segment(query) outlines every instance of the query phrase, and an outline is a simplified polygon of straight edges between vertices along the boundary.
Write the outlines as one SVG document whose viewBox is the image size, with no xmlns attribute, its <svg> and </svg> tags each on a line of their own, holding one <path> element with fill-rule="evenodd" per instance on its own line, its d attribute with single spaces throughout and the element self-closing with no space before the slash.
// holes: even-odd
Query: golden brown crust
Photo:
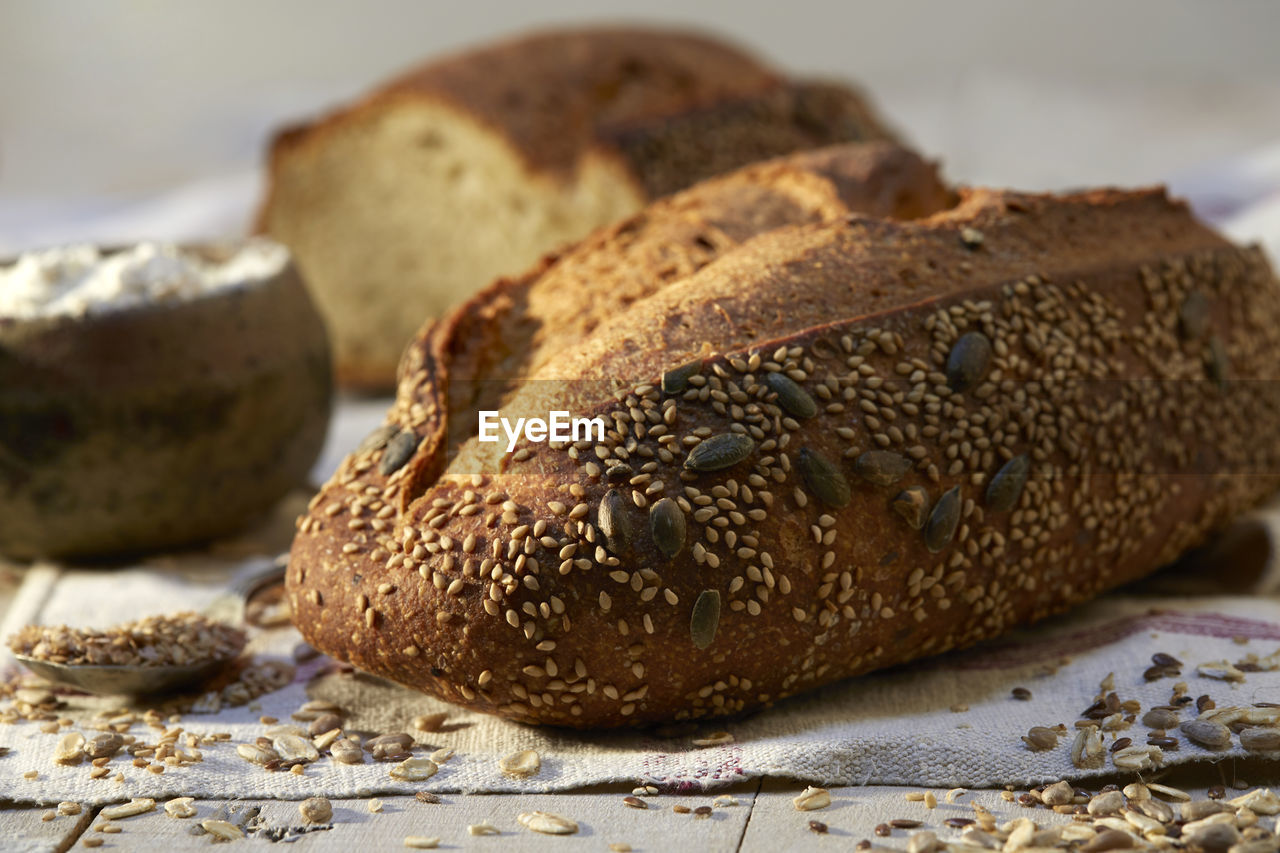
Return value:
<svg viewBox="0 0 1280 853">
<path fill-rule="evenodd" d="M 510 456 L 446 439 L 448 332 L 437 327 L 407 353 L 392 423 L 422 440 L 415 457 L 369 447 L 351 457 L 301 521 L 288 579 L 296 622 L 310 642 L 341 659 L 444 698 L 518 720 L 574 726 L 613 726 L 737 713 L 845 676 L 965 645 L 1060 610 L 1160 566 L 1277 486 L 1280 397 L 1272 376 L 1280 349 L 1280 291 L 1260 252 L 1233 248 L 1157 191 L 1087 193 L 1058 197 L 973 190 L 954 209 L 911 223 L 855 216 L 773 227 L 615 313 L 501 396 L 504 411 L 562 408 L 612 424 L 605 441 L 522 445 Z M 615 234 L 546 265 L 540 275 L 620 251 Z M 454 322 L 498 327 L 492 298 Z M 670 372 L 695 355 L 697 374 Z"/>
<path fill-rule="evenodd" d="M 669 138 L 718 124 L 736 126 L 748 120 L 794 125 L 769 129 L 788 140 L 745 140 L 754 150 L 732 154 L 734 140 L 717 139 L 714 146 L 698 145 L 698 152 L 729 163 L 718 171 L 799 148 L 860 139 L 888 138 L 888 134 L 864 102 L 848 88 L 835 84 L 789 83 L 759 61 L 723 41 L 685 32 L 627 27 L 553 30 L 501 41 L 429 61 L 382 86 L 357 103 L 314 123 L 286 128 L 274 140 L 270 158 L 284 157 L 303 146 L 322 144 L 324 135 L 340 125 L 361 121 L 398 102 L 424 99 L 448 103 L 505 136 L 532 169 L 563 177 L 572 174 L 588 151 L 606 146 L 624 153 L 639 179 L 658 194 L 665 194 L 713 174 L 705 164 L 689 165 L 699 174 L 676 175 L 662 164 L 658 147 L 674 148 Z M 662 176 L 648 177 L 649 168 L 663 171 Z"/>
</svg>

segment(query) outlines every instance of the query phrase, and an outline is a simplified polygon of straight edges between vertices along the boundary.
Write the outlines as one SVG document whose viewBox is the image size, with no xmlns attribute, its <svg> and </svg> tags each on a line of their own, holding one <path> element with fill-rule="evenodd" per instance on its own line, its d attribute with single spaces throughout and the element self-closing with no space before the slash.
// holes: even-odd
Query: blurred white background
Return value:
<svg viewBox="0 0 1280 853">
<path fill-rule="evenodd" d="M 438 52 L 536 27 L 595 21 L 630 21 L 692 26 L 724 34 L 788 71 L 856 80 L 869 89 L 885 114 L 922 150 L 943 160 L 948 174 L 959 181 L 1031 188 L 1058 188 L 1100 183 L 1139 184 L 1175 179 L 1195 192 L 1199 173 L 1221 174 L 1216 165 L 1280 142 L 1280 3 L 1269 0 L 1084 0 L 1076 3 L 997 0 L 867 2 L 618 0 L 517 2 L 392 0 L 218 0 L 209 3 L 178 0 L 0 0 L 0 250 L 78 236 L 124 237 L 141 228 L 165 228 L 177 235 L 239 229 L 255 196 L 261 156 L 272 129 L 352 98 L 387 76 Z"/>
</svg>

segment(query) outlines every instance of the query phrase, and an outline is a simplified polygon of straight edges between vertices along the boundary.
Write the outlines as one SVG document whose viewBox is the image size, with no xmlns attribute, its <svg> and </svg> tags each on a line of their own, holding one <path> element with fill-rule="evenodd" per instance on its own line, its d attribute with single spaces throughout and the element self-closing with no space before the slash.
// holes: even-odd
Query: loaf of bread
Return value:
<svg viewBox="0 0 1280 853">
<path fill-rule="evenodd" d="M 805 148 L 888 136 L 859 96 L 843 85 L 789 81 L 745 54 L 716 40 L 682 33 L 633 29 L 594 29 L 549 32 L 476 49 L 432 62 L 386 85 L 351 107 L 277 136 L 270 155 L 268 192 L 257 226 L 291 247 L 331 329 L 340 384 L 371 389 L 391 388 L 399 356 L 424 318 L 440 314 L 500 275 L 518 274 L 552 249 L 637 210 L 646 202 L 747 163 Z"/>
<path fill-rule="evenodd" d="M 844 677 L 972 644 L 1074 605 L 1169 562 L 1280 485 L 1280 387 L 1272 379 L 1280 359 L 1280 287 L 1259 250 L 1232 246 L 1158 189 L 1047 195 L 968 189 L 956 201 L 899 153 L 841 148 L 747 169 L 664 200 L 516 280 L 499 282 L 426 331 L 406 353 L 398 397 L 386 423 L 349 458 L 300 520 L 286 582 L 297 626 L 314 646 L 353 665 L 462 705 L 526 722 L 604 728 L 735 714 Z M 568 441 L 478 442 L 478 410 L 512 416 L 557 410 L 604 419 L 608 432 Z M 583 320 L 562 315 L 603 298 Z"/>
</svg>

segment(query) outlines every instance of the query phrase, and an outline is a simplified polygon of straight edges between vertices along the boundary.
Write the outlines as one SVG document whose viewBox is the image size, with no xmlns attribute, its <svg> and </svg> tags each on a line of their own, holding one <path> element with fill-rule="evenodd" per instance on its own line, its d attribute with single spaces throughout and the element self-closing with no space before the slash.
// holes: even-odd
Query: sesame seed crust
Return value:
<svg viewBox="0 0 1280 853">
<path fill-rule="evenodd" d="M 595 728 L 714 717 L 757 708 L 833 680 L 973 643 L 1065 609 L 1168 562 L 1280 485 L 1280 448 L 1259 439 L 1280 427 L 1280 387 L 1269 381 L 1280 353 L 1280 288 L 1259 251 L 1232 247 L 1157 191 L 1041 196 L 970 190 L 955 208 L 914 223 L 855 217 L 768 228 L 585 328 L 531 342 L 533 368 L 494 392 L 456 380 L 504 376 L 492 355 L 468 354 L 462 342 L 491 335 L 504 297 L 550 298 L 536 289 L 565 267 L 586 269 L 628 249 L 595 237 L 525 280 L 496 286 L 410 346 L 389 423 L 348 459 L 301 519 L 287 579 L 295 620 L 309 643 L 356 666 L 475 709 L 533 723 Z M 609 426 L 603 441 L 520 445 L 510 457 L 476 442 L 466 397 L 497 393 L 503 410 L 601 416 Z M 413 454 L 397 467 L 382 461 L 411 443 Z M 647 216 L 676 216 L 681 196 Z"/>
</svg>

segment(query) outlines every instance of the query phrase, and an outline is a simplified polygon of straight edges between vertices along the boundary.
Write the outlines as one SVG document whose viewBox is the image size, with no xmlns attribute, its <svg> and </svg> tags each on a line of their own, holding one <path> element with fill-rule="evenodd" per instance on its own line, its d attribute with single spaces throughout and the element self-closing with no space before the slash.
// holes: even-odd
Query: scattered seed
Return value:
<svg viewBox="0 0 1280 853">
<path fill-rule="evenodd" d="M 718 590 L 705 590 L 698 595 L 691 614 L 690 628 L 693 645 L 700 650 L 704 650 L 711 646 L 714 641 L 720 616 L 721 599 Z"/>
<path fill-rule="evenodd" d="M 634 795 L 623 797 L 623 803 L 630 807 L 638 809 L 647 809 L 648 805 L 645 801 Z"/>
<path fill-rule="evenodd" d="M 1041 793 L 1041 799 L 1043 803 L 1050 806 L 1063 805 L 1071 803 L 1075 795 L 1072 787 L 1067 781 L 1060 781 L 1043 789 Z"/>
<path fill-rule="evenodd" d="M 1187 721 L 1181 724 L 1180 728 L 1189 740 L 1208 749 L 1223 749 L 1231 744 L 1231 731 L 1223 724 L 1208 719 L 1197 719 Z"/>
<path fill-rule="evenodd" d="M 331 822 L 333 815 L 333 809 L 330 801 L 324 797 L 310 797 L 300 802 L 298 807 L 301 817 L 306 823 L 315 824 L 321 824 Z"/>
<path fill-rule="evenodd" d="M 1132 739 L 1128 737 L 1124 737 L 1118 739 L 1113 742 L 1109 750 L 1109 751 L 1113 753 L 1132 745 Z"/>
<path fill-rule="evenodd" d="M 99 813 L 99 817 L 105 820 L 115 820 L 130 817 L 155 810 L 155 800 L 150 798 L 133 798 L 129 803 L 113 806 L 104 807 Z"/>
<path fill-rule="evenodd" d="M 273 738 L 272 745 L 279 758 L 287 762 L 312 762 L 318 760 L 319 752 L 311 742 L 306 738 L 290 734 L 285 734 Z"/>
<path fill-rule="evenodd" d="M 1239 737 L 1243 749 L 1252 751 L 1275 751 L 1280 750 L 1280 730 L 1260 727 L 1251 727 L 1240 730 Z"/>
<path fill-rule="evenodd" d="M 363 762 L 364 755 L 362 747 L 352 739 L 339 739 L 330 746 L 330 754 L 335 761 L 345 764 L 358 764 Z"/>
<path fill-rule="evenodd" d="M 923 822 L 915 819 L 895 819 L 888 821 L 889 826 L 898 829 L 910 829 L 917 828 L 923 825 Z"/>
<path fill-rule="evenodd" d="M 249 762 L 260 765 L 265 765 L 271 761 L 280 759 L 279 754 L 272 748 L 259 746 L 255 744 L 242 743 L 236 746 L 236 751 L 239 756 Z"/>
<path fill-rule="evenodd" d="M 235 825 L 225 820 L 210 819 L 206 819 L 199 824 L 206 832 L 218 838 L 225 840 L 236 840 L 244 837 L 243 831 Z"/>
<path fill-rule="evenodd" d="M 1024 701 L 1028 701 L 1032 699 L 1032 693 L 1028 688 L 1018 686 L 1014 688 L 1011 692 L 1012 697 L 1017 700 Z"/>
<path fill-rule="evenodd" d="M 793 798 L 793 803 L 796 810 L 807 811 L 822 809 L 830 806 L 832 801 L 829 791 L 824 788 L 809 786 L 800 794 Z"/>
<path fill-rule="evenodd" d="M 707 818 L 711 816 L 713 809 L 709 806 L 698 806 L 693 809 L 694 818 Z"/>
<path fill-rule="evenodd" d="M 812 397 L 799 385 L 783 372 L 767 372 L 763 378 L 763 383 L 771 390 L 777 394 L 777 402 L 779 406 L 794 417 L 805 419 L 813 417 L 818 413 L 818 407 Z"/>
<path fill-rule="evenodd" d="M 849 504 L 852 494 L 850 485 L 837 466 L 816 450 L 804 447 L 799 450 L 796 459 L 796 464 L 808 489 L 822 502 L 833 507 L 843 507 Z"/>
<path fill-rule="evenodd" d="M 810 831 L 819 834 L 827 834 L 829 830 L 828 825 L 818 820 L 808 820 L 808 827 Z"/>
<path fill-rule="evenodd" d="M 517 778 L 529 778 L 538 774 L 541 768 L 540 755 L 534 750 L 522 750 L 503 756 L 498 763 L 500 771 L 506 775 Z"/>
<path fill-rule="evenodd" d="M 71 801 L 62 801 L 57 806 L 57 813 L 64 816 L 73 816 L 82 813 L 82 806 L 79 802 Z"/>
<path fill-rule="evenodd" d="M 1040 726 L 1033 726 L 1022 739 L 1031 751 L 1042 751 L 1051 749 L 1057 746 L 1059 733 L 1056 729 Z"/>
<path fill-rule="evenodd" d="M 487 821 L 481 823 L 469 825 L 467 828 L 468 834 L 475 836 L 483 836 L 496 835 L 500 834 L 500 830 L 489 822 Z"/>
<path fill-rule="evenodd" d="M 441 801 L 438 795 L 425 791 L 419 791 L 415 794 L 415 798 L 418 802 L 426 804 L 439 804 Z"/>
<path fill-rule="evenodd" d="M 65 765 L 78 764 L 85 756 L 84 747 L 86 742 L 84 736 L 77 732 L 71 732 L 61 736 L 55 748 L 54 757 L 55 763 Z"/>
<path fill-rule="evenodd" d="M 1080 769 L 1096 769 L 1103 765 L 1106 753 L 1100 736 L 1096 728 L 1088 727 L 1079 730 L 1072 745 L 1071 756 L 1073 766 Z"/>
<path fill-rule="evenodd" d="M 391 768 L 388 774 L 393 778 L 404 781 L 415 782 L 424 781 L 435 775 L 438 770 L 438 765 L 429 758 L 418 757 L 405 759 Z"/>
<path fill-rule="evenodd" d="M 564 816 L 554 813 L 539 811 L 521 813 L 517 818 L 519 823 L 532 831 L 544 834 L 555 835 L 568 835 L 576 833 L 579 827 L 576 822 Z"/>
<path fill-rule="evenodd" d="M 377 798 L 368 799 L 366 806 L 369 813 L 381 813 L 383 809 L 383 802 Z"/>
<path fill-rule="evenodd" d="M 414 849 L 434 849 L 439 846 L 441 839 L 438 837 L 416 836 L 405 836 L 403 843 L 404 847 Z"/>
</svg>

